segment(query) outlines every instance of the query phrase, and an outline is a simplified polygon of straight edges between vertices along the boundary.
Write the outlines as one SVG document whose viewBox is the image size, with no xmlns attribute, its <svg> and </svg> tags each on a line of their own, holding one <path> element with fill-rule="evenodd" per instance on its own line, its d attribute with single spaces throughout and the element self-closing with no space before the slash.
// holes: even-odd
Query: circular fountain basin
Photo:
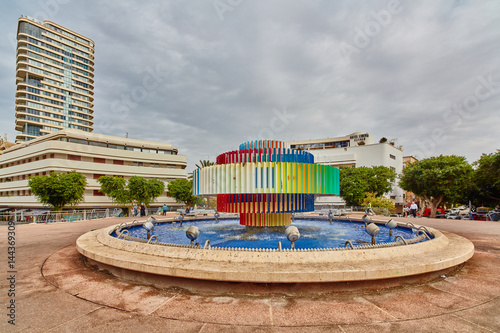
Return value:
<svg viewBox="0 0 500 333">
<path fill-rule="evenodd" d="M 214 247 L 201 243 L 198 247 L 183 245 L 148 244 L 144 242 L 121 239 L 111 235 L 117 227 L 113 226 L 83 234 L 77 241 L 77 250 L 94 264 L 105 269 L 114 268 L 128 271 L 175 277 L 223 281 L 269 283 L 298 283 L 356 281 L 396 278 L 445 270 L 463 263 L 473 255 L 474 247 L 470 241 L 457 235 L 427 228 L 433 235 L 432 239 L 407 245 L 400 241 L 396 247 L 388 244 L 366 245 L 352 248 L 305 248 L 293 250 L 287 249 L 221 248 Z M 353 228 L 359 227 L 359 223 L 354 223 Z M 381 227 L 385 222 L 379 221 Z M 296 244 L 300 244 L 302 237 Z"/>
<path fill-rule="evenodd" d="M 291 242 L 287 240 L 284 227 L 250 227 L 239 224 L 238 219 L 225 219 L 218 222 L 214 220 L 188 221 L 182 223 L 158 223 L 150 234 L 158 237 L 155 241 L 168 244 L 189 245 L 190 241 L 186 236 L 186 232 L 190 227 L 195 226 L 201 231 L 196 241 L 203 246 L 209 240 L 212 248 L 278 249 L 278 243 L 281 242 L 282 249 L 291 249 Z M 348 240 L 355 246 L 360 246 L 371 244 L 371 237 L 366 231 L 364 223 L 338 220 L 329 221 L 314 219 L 298 219 L 291 223 L 300 231 L 300 241 L 295 243 L 295 249 L 310 249 L 343 248 Z M 399 227 L 394 229 L 392 237 L 390 233 L 390 229 L 380 224 L 380 232 L 377 236 L 377 244 L 394 242 L 396 236 L 400 236 L 407 240 L 418 237 L 414 229 Z M 147 233 L 145 228 L 140 225 L 127 228 L 131 237 L 147 240 Z M 118 237 L 116 231 L 112 236 Z M 425 236 L 418 239 L 424 241 Z"/>
</svg>

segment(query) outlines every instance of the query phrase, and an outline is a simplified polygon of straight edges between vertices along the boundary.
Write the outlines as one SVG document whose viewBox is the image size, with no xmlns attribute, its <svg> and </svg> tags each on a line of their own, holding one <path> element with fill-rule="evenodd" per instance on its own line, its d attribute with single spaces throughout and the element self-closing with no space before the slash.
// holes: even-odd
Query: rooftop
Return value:
<svg viewBox="0 0 500 333">
<path fill-rule="evenodd" d="M 166 143 L 152 141 L 132 139 L 95 133 L 87 132 L 75 129 L 65 129 L 45 135 L 32 140 L 15 145 L 4 152 L 6 153 L 47 141 L 59 140 L 63 138 L 68 138 L 92 141 L 125 146 L 141 147 L 155 149 L 172 150 L 177 151 L 177 149 L 170 144 Z"/>
</svg>

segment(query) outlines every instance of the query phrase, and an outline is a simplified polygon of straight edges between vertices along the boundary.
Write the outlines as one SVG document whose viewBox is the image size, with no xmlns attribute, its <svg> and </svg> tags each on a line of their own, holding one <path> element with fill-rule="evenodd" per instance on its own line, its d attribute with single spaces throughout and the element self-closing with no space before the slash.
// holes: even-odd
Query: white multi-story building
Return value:
<svg viewBox="0 0 500 333">
<path fill-rule="evenodd" d="M 402 173 L 403 165 L 403 153 L 401 148 L 395 146 L 393 142 L 376 143 L 372 135 L 368 133 L 357 132 L 343 137 L 328 138 L 288 142 L 291 148 L 307 150 L 315 156 L 315 163 L 330 165 L 337 167 L 361 167 L 384 166 L 393 170 L 398 174 Z M 325 208 L 329 206 L 336 206 L 343 205 L 344 201 L 339 197 L 321 197 L 316 200 L 317 207 Z M 404 192 L 397 184 L 397 179 L 393 185 L 393 191 L 385 196 L 395 200 L 396 206 L 404 205 Z"/>
<path fill-rule="evenodd" d="M 101 176 L 119 176 L 128 179 L 133 176 L 140 176 L 148 179 L 155 178 L 162 181 L 167 185 L 169 181 L 182 178 L 186 179 L 186 156 L 178 155 L 178 150 L 170 144 L 97 134 L 71 129 L 64 129 L 14 146 L 4 150 L 0 157 L 0 208 L 39 208 L 43 207 L 31 193 L 28 182 L 31 177 L 39 175 L 48 175 L 52 172 L 68 172 L 74 170 L 84 175 L 88 181 L 84 196 L 84 201 L 77 208 L 111 208 L 116 206 L 110 199 L 99 192 L 100 185 L 96 180 Z M 161 206 L 166 203 L 171 207 L 179 207 L 183 205 L 168 197 L 165 186 L 165 193 L 159 197 L 152 207 Z"/>
<path fill-rule="evenodd" d="M 17 34 L 16 81 L 16 130 L 21 132 L 16 136 L 16 143 L 28 141 L 49 133 L 67 128 L 79 129 L 88 132 L 93 132 L 94 82 L 94 42 L 89 38 L 49 21 L 40 22 L 28 17 L 24 16 L 19 18 Z"/>
</svg>

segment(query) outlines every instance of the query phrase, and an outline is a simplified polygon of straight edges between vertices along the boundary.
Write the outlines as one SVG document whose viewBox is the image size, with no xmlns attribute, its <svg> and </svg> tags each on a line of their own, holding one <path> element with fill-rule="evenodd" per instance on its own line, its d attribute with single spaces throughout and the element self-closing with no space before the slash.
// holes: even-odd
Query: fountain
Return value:
<svg viewBox="0 0 500 333">
<path fill-rule="evenodd" d="M 308 152 L 288 148 L 284 142 L 267 140 L 246 142 L 240 145 L 239 150 L 224 153 L 218 156 L 216 165 L 198 169 L 193 172 L 193 195 L 217 195 L 217 210 L 221 212 L 228 212 L 239 213 L 241 225 L 261 227 L 290 225 L 292 212 L 306 212 L 314 210 L 314 195 L 336 195 L 340 194 L 339 183 L 339 170 L 331 166 L 314 164 L 314 156 Z"/>
<path fill-rule="evenodd" d="M 238 226 L 247 239 L 253 239 L 266 232 L 282 235 L 283 239 L 271 238 L 270 245 L 254 246 L 249 243 L 231 243 L 235 237 L 224 239 L 215 235 L 208 238 L 206 223 L 195 218 L 180 216 L 178 226 L 175 219 L 136 221 L 89 232 L 77 239 L 77 249 L 94 265 L 119 275 L 126 271 L 142 278 L 146 273 L 161 276 L 207 280 L 268 283 L 295 283 L 361 281 L 404 277 L 445 271 L 463 263 L 473 255 L 474 248 L 471 242 L 462 237 L 432 229 L 394 221 L 376 221 L 365 215 L 361 220 L 340 221 L 353 230 L 372 239 L 362 240 L 364 236 L 340 237 L 339 243 L 329 244 L 325 238 L 308 246 L 308 225 L 298 228 L 291 223 L 293 213 L 293 224 L 312 223 L 303 219 L 320 219 L 318 230 L 339 230 L 333 219 L 333 214 L 323 217 L 297 215 L 314 211 L 314 195 L 339 195 L 339 172 L 336 167 L 314 164 L 313 154 L 288 148 L 282 141 L 255 141 L 241 144 L 238 150 L 218 155 L 216 165 L 193 171 L 193 194 L 217 197 L 217 210 L 209 224 L 221 234 L 226 222 Z M 229 221 L 223 213 L 239 213 L 239 220 Z M 169 241 L 176 233 L 184 236 L 183 240 Z"/>
</svg>

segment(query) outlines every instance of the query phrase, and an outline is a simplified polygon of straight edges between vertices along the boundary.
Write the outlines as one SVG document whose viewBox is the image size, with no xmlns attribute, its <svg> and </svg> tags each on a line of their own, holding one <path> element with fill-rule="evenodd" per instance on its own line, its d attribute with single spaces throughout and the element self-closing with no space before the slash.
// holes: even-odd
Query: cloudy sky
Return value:
<svg viewBox="0 0 500 333">
<path fill-rule="evenodd" d="M 341 136 L 360 131 L 391 139 L 403 146 L 404 154 L 422 158 L 443 154 L 463 155 L 472 163 L 483 153 L 495 152 L 500 146 L 500 1 L 400 1 L 254 0 L 132 1 L 29 0 L 2 2 L 0 26 L 5 35 L 0 41 L 0 133 L 7 133 L 10 142 L 15 138 L 15 37 L 19 15 L 27 15 L 42 20 L 50 20 L 93 39 L 96 45 L 94 132 L 171 143 L 188 157 L 188 172 L 201 159 L 214 160 L 217 154 L 238 148 L 239 143 L 254 139 L 297 140 Z"/>
</svg>

